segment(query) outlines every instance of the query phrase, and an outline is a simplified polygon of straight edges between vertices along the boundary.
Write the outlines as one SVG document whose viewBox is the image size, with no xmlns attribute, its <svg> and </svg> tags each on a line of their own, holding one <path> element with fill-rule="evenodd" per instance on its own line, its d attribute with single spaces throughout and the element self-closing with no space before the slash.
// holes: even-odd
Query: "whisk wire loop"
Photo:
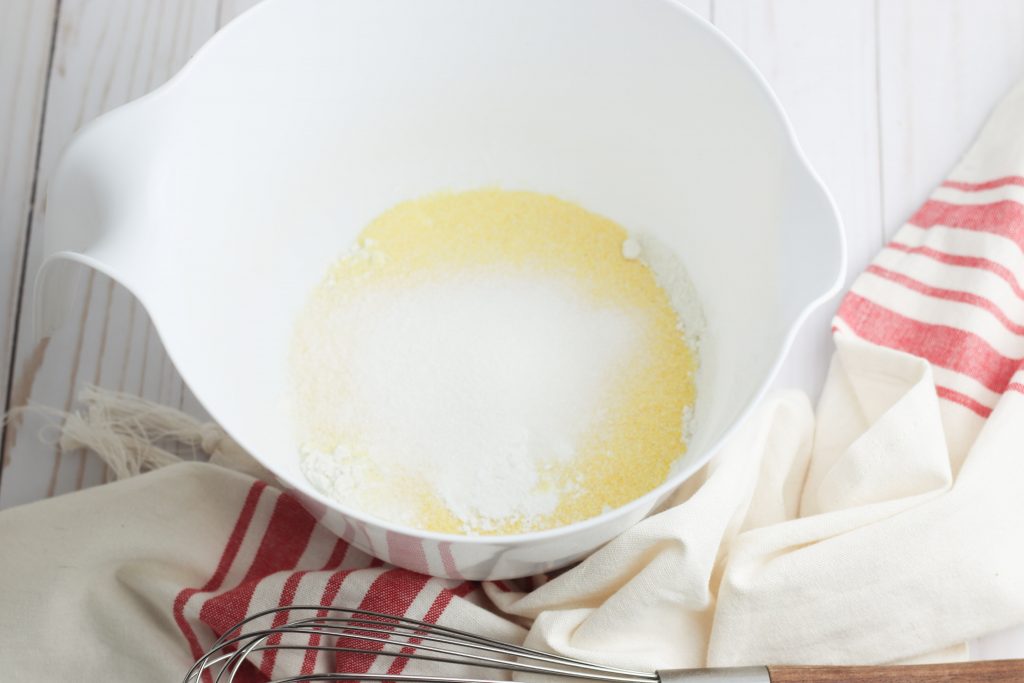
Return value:
<svg viewBox="0 0 1024 683">
<path fill-rule="evenodd" d="M 269 609 L 252 615 L 224 633 L 192 667 L 184 679 L 185 683 L 198 683 L 207 672 L 215 683 L 232 683 L 251 654 L 276 650 L 360 655 L 398 660 L 416 660 L 494 672 L 549 676 L 598 683 L 654 683 L 659 680 L 657 674 L 600 665 L 507 643 L 456 629 L 409 618 L 356 609 L 301 605 Z M 456 677 L 410 674 L 331 671 L 314 674 L 302 674 L 273 682 L 282 683 L 306 681 L 396 681 L 412 683 L 501 683 L 494 678 Z M 299 615 L 312 612 L 310 616 L 263 628 L 246 629 L 257 621 L 283 613 Z M 284 642 L 285 637 L 307 636 L 307 643 Z M 329 639 L 330 644 L 320 644 L 321 639 Z"/>
</svg>

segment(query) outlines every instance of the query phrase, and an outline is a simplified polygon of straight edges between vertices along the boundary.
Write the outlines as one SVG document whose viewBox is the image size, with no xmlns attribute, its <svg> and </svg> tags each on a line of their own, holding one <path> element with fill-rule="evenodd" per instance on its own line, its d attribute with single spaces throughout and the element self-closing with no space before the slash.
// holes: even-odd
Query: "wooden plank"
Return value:
<svg viewBox="0 0 1024 683">
<path fill-rule="evenodd" d="M 23 265 L 34 179 L 47 73 L 53 40 L 56 1 L 14 0 L 0 4 L 0 93 L 4 93 L 0 105 L 0 274 L 0 364 L 0 387 L 7 392 L 23 275 Z"/>
<path fill-rule="evenodd" d="M 914 212 L 932 190 L 946 176 L 976 136 L 988 114 L 1013 83 L 1024 77 L 1024 4 L 1016 0 L 888 0 L 879 4 L 879 71 L 880 77 L 884 223 L 889 236 Z"/>
<path fill-rule="evenodd" d="M 32 276 L 39 266 L 39 236 L 44 215 L 46 184 L 65 146 L 76 131 L 99 114 L 150 91 L 171 76 L 217 28 L 217 5 L 203 0 L 152 0 L 145 2 L 66 0 L 60 6 L 56 44 L 49 85 L 47 113 L 43 123 L 37 194 L 33 212 L 27 271 Z M 140 393 L 145 397 L 181 405 L 184 401 L 181 380 L 170 366 L 148 318 L 130 295 L 101 275 L 88 274 L 80 287 L 73 315 L 45 348 L 34 346 L 29 321 L 30 305 L 22 306 L 10 403 L 15 408 L 31 403 L 58 409 L 70 408 L 80 385 L 90 382 Z M 36 415 L 11 423 L 4 446 L 8 464 L 0 484 L 0 507 L 6 507 L 103 481 L 104 469 L 90 454 L 60 454 L 55 445 L 41 446 L 38 434 L 47 421 Z M 31 302 L 31 276 L 26 282 L 25 302 Z"/>
<path fill-rule="evenodd" d="M 856 0 L 840 3 L 810 3 L 797 0 L 715 0 L 714 23 L 748 55 L 772 85 L 792 123 L 806 155 L 834 197 L 845 225 L 849 254 L 847 284 L 865 267 L 881 246 L 875 33 L 876 21 L 873 0 Z M 803 327 L 775 385 L 801 387 L 815 397 L 822 384 L 831 354 L 830 320 L 838 303 L 837 298 L 812 315 Z"/>
</svg>

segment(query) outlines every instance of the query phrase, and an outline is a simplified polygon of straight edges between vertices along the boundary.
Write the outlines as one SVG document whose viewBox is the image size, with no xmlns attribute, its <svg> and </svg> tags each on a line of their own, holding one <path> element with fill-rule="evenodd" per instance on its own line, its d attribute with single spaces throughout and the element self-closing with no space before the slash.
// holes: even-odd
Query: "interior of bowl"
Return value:
<svg viewBox="0 0 1024 683">
<path fill-rule="evenodd" d="M 293 320 L 311 288 L 369 220 L 399 201 L 433 192 L 492 186 L 550 193 L 613 219 L 630 231 L 654 236 L 681 257 L 699 293 L 708 324 L 698 402 L 698 427 L 686 459 L 701 459 L 754 398 L 782 352 L 788 333 L 809 302 L 831 287 L 836 266 L 800 255 L 835 238 L 814 203 L 828 202 L 803 165 L 771 96 L 747 64 L 706 25 L 670 1 L 562 0 L 433 0 L 289 0 L 268 3 L 245 15 L 209 44 L 166 92 L 145 105 L 172 109 L 161 132 L 152 181 L 160 190 L 150 204 L 149 280 L 181 283 L 173 291 L 156 286 L 142 292 L 173 358 L 196 395 L 235 438 L 290 484 L 311 492 L 301 473 L 286 409 L 287 353 Z"/>
</svg>

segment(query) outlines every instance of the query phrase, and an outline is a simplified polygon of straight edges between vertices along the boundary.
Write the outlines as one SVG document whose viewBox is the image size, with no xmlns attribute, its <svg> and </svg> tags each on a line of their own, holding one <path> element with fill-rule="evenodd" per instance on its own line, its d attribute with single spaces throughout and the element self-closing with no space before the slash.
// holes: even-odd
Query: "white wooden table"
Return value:
<svg viewBox="0 0 1024 683">
<path fill-rule="evenodd" d="M 1024 77 L 1024 0 L 687 0 L 687 4 L 722 30 L 753 59 L 776 90 L 810 159 L 835 197 L 846 225 L 851 279 L 944 176 L 975 135 L 991 108 L 1014 81 Z M 146 93 L 165 81 L 221 26 L 258 0 L 0 0 L 0 380 L 8 409 L 34 403 L 67 410 L 83 382 L 124 390 L 202 414 L 167 358 L 147 316 L 124 290 L 98 274 L 87 277 L 72 319 L 46 347 L 35 344 L 30 327 L 32 280 L 37 268 L 48 181 L 61 152 L 75 131 L 103 112 Z M 31 416 L 4 429 L 0 509 L 100 483 L 108 476 L 99 461 L 85 453 L 62 453 L 38 434 L 46 420 Z M 777 383 L 818 392 L 830 353 L 828 327 L 835 301 L 808 322 Z M 1024 630 L 976 643 L 975 656 L 1024 656 Z"/>
</svg>

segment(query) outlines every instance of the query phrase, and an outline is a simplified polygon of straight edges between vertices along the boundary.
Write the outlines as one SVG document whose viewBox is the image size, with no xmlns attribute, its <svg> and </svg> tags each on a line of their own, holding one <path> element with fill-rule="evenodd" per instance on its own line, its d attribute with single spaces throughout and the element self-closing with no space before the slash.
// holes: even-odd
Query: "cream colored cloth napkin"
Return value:
<svg viewBox="0 0 1024 683">
<path fill-rule="evenodd" d="M 771 396 L 669 508 L 635 526 L 578 566 L 548 581 L 473 584 L 428 578 L 388 567 L 331 536 L 292 500 L 256 478 L 212 465 L 175 465 L 126 481 L 0 513 L 0 670 L 4 681 L 71 680 L 177 680 L 200 650 L 243 616 L 277 604 L 336 604 L 397 612 L 601 662 L 643 669 L 763 663 L 875 663 L 909 659 L 962 657 L 964 640 L 1024 622 L 1024 370 L 1024 288 L 1024 88 L 1018 88 L 1000 108 L 979 144 L 853 287 L 836 320 L 836 351 L 816 416 L 801 393 Z M 255 657 L 247 681 L 296 673 L 303 662 L 288 654 Z M 340 659 L 333 665 L 385 672 L 394 664 L 381 658 Z M 208 432 L 202 442 L 221 456 L 236 450 Z M 405 662 L 405 673 L 438 673 L 428 662 Z M 81 441 L 108 444 L 88 429 L 77 429 Z"/>
<path fill-rule="evenodd" d="M 495 595 L 503 610 L 535 619 L 527 642 L 571 655 L 632 667 L 655 661 L 667 666 L 720 665 L 790 662 L 876 663 L 911 658 L 951 658 L 963 656 L 962 641 L 1024 621 L 1024 543 L 1020 542 L 1024 508 L 1024 395 L 1006 395 L 958 471 L 944 438 L 941 412 L 929 364 L 910 355 L 840 338 L 816 421 L 804 396 L 792 393 L 773 396 L 706 470 L 704 484 L 688 501 L 640 523 L 569 573 L 526 595 Z"/>
</svg>

